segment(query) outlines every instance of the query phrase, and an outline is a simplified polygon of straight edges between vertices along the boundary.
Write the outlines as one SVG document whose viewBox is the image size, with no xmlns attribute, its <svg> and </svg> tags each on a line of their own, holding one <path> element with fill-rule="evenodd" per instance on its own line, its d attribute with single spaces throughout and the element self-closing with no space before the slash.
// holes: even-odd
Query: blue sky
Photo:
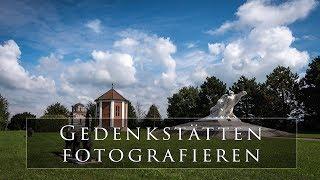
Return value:
<svg viewBox="0 0 320 180">
<path fill-rule="evenodd" d="M 230 85 L 242 74 L 251 77 L 257 77 L 257 81 L 263 81 L 266 74 L 278 65 L 288 66 L 301 75 L 312 58 L 319 55 L 318 41 L 320 37 L 319 24 L 320 14 L 318 2 L 314 0 L 288 1 L 274 1 L 270 0 L 256 1 L 111 1 L 14 1 L 0 1 L 0 61 L 2 65 L 0 69 L 0 84 L 1 94 L 9 99 L 11 112 L 31 111 L 41 116 L 45 106 L 56 101 L 60 101 L 67 106 L 79 102 L 85 103 L 94 99 L 109 88 L 112 82 L 129 99 L 134 102 L 140 101 L 146 108 L 153 103 L 159 106 L 164 117 L 166 110 L 166 98 L 183 86 L 198 85 L 208 76 L 215 75 Z M 12 69 L 9 73 L 8 68 Z"/>
<path fill-rule="evenodd" d="M 94 40 L 107 41 L 99 48 L 104 48 L 108 47 L 109 41 L 115 39 L 118 31 L 130 28 L 152 33 L 165 37 L 170 37 L 172 41 L 183 47 L 183 44 L 193 42 L 204 48 L 208 45 L 206 41 L 223 40 L 228 37 L 225 35 L 216 37 L 203 33 L 211 28 L 218 27 L 227 19 L 233 19 L 233 13 L 241 3 L 241 1 L 234 1 L 233 4 L 216 1 L 203 1 L 203 3 L 197 3 L 190 1 L 179 1 L 175 2 L 169 1 L 111 1 L 107 4 L 105 1 L 97 2 L 93 1 L 55 2 L 32 2 L 28 3 L 32 10 L 36 11 L 35 15 L 28 15 L 26 20 L 19 20 L 24 19 L 29 10 L 23 10 L 25 5 L 12 1 L 2 3 L 8 8 L 19 12 L 12 13 L 13 18 L 7 17 L 1 29 L 1 41 L 12 39 L 19 43 L 19 47 L 27 52 L 21 55 L 29 59 L 36 59 L 58 49 L 50 44 L 41 44 L 46 40 L 41 36 L 47 33 L 54 36 L 58 34 L 62 31 L 67 31 L 74 28 L 84 29 L 83 25 L 89 21 L 95 19 L 99 19 L 103 25 L 104 33 L 98 35 L 86 29 L 83 33 L 87 38 L 94 38 Z M 22 23 L 11 23 L 16 19 Z M 40 48 L 36 45 L 41 43 Z M 73 55 L 72 59 L 78 56 Z M 92 51 L 88 48 L 87 52 Z"/>
</svg>

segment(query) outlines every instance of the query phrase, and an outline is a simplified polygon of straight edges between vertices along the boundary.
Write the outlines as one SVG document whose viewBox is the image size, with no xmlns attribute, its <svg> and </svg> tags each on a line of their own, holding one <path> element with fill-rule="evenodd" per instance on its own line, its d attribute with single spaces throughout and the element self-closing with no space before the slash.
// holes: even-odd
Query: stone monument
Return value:
<svg viewBox="0 0 320 180">
<path fill-rule="evenodd" d="M 247 94 L 247 92 L 243 91 L 237 94 L 229 90 L 229 94 L 224 94 L 210 110 L 210 115 L 206 117 L 190 122 L 174 126 L 172 129 L 174 131 L 180 128 L 186 131 L 189 131 L 195 128 L 198 131 L 206 131 L 207 128 L 226 128 L 230 135 L 234 134 L 236 127 L 238 131 L 242 131 L 243 133 L 248 132 L 248 129 L 256 130 L 260 129 L 262 136 L 266 137 L 285 136 L 291 136 L 293 134 L 282 131 L 265 127 L 263 127 L 253 124 L 242 122 L 239 118 L 234 115 L 233 111 L 234 107 L 241 99 L 241 98 Z M 221 133 L 217 133 L 216 136 L 221 136 Z M 262 118 L 257 118 L 260 119 Z"/>
<path fill-rule="evenodd" d="M 208 120 L 206 119 L 215 120 L 223 120 L 240 121 L 240 119 L 235 116 L 233 112 L 234 106 L 240 101 L 242 97 L 246 95 L 248 93 L 245 91 L 243 91 L 235 95 L 233 91 L 229 91 L 229 96 L 228 94 L 224 94 L 217 102 L 215 106 L 213 106 L 210 110 L 210 115 L 204 118 L 200 119 L 201 120 Z"/>
</svg>

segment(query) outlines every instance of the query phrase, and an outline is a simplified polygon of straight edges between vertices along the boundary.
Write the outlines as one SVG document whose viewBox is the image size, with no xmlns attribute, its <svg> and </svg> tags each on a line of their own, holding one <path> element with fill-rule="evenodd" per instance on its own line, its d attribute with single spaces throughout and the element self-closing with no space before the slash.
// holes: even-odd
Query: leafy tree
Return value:
<svg viewBox="0 0 320 180">
<path fill-rule="evenodd" d="M 8 121 L 10 113 L 9 114 L 8 107 L 8 103 L 6 99 L 0 94 L 0 130 L 4 130 L 6 127 L 6 125 Z"/>
<path fill-rule="evenodd" d="M 138 126 L 137 118 L 136 114 L 135 109 L 132 105 L 130 101 L 128 103 L 128 127 L 130 128 L 134 128 Z"/>
<path fill-rule="evenodd" d="M 159 123 L 161 120 L 161 116 L 156 105 L 154 104 L 152 105 L 151 105 L 146 116 L 144 120 L 144 126 L 147 127 L 156 127 Z"/>
<path fill-rule="evenodd" d="M 138 101 L 137 101 L 134 108 L 135 110 L 136 118 L 136 122 L 135 122 L 137 126 L 141 126 L 142 127 L 144 126 L 144 122 L 146 115 L 146 113 L 144 109 L 143 108 L 142 104 Z"/>
<path fill-rule="evenodd" d="M 141 103 L 137 101 L 135 106 L 135 110 L 137 118 L 137 121 L 140 122 L 145 118 L 146 114 L 142 107 L 142 104 Z"/>
<path fill-rule="evenodd" d="M 90 114 L 91 117 L 94 118 L 96 117 L 96 104 L 95 103 L 90 101 L 90 102 L 87 103 L 89 104 L 86 104 L 87 113 Z"/>
<path fill-rule="evenodd" d="M 199 90 L 195 87 L 190 86 L 188 87 L 184 87 L 180 89 L 178 93 L 173 94 L 172 97 L 168 97 L 168 107 L 167 111 L 168 115 L 169 118 L 190 117 L 190 118 L 197 117 L 199 116 L 199 112 L 198 105 L 200 100 L 199 95 Z"/>
<path fill-rule="evenodd" d="M 43 116 L 34 123 L 34 130 L 40 132 L 53 132 L 57 130 L 57 129 L 61 129 L 62 126 L 68 123 L 68 118 L 70 114 L 67 108 L 63 105 L 58 102 L 52 104 L 47 107 Z"/>
<path fill-rule="evenodd" d="M 92 127 L 97 127 L 99 123 L 99 121 L 96 117 L 96 105 L 95 103 L 90 101 L 86 106 L 87 112 L 87 120 L 90 115 L 91 117 L 91 127 L 94 128 Z"/>
<path fill-rule="evenodd" d="M 55 103 L 50 105 L 46 108 L 45 112 L 45 116 L 47 117 L 54 116 L 67 117 L 69 116 L 69 112 L 67 108 L 63 105 L 58 102 Z"/>
<path fill-rule="evenodd" d="M 306 69 L 306 74 L 302 81 L 301 85 L 302 85 L 301 89 L 302 95 L 300 99 L 303 103 L 305 108 L 305 111 L 306 115 L 304 121 L 305 128 L 309 129 L 313 129 L 320 128 L 320 75 L 320 57 L 317 57 L 310 63 L 307 70 Z"/>
<path fill-rule="evenodd" d="M 296 102 L 296 98 L 299 90 L 298 79 L 298 75 L 295 73 L 291 72 L 290 68 L 289 67 L 277 66 L 273 71 L 273 72 L 268 75 L 267 74 L 267 79 L 265 83 L 266 89 L 266 94 L 268 101 L 268 107 L 271 108 L 270 115 L 270 117 L 288 117 L 292 111 L 296 108 L 298 108 Z"/>
<path fill-rule="evenodd" d="M 307 86 L 308 85 L 314 87 L 320 87 L 320 56 L 318 57 L 313 59 L 313 60 L 310 64 L 309 62 L 308 69 L 306 70 L 306 74 L 304 80 Z"/>
<path fill-rule="evenodd" d="M 8 129 L 13 130 L 25 130 L 26 128 L 26 119 L 29 118 L 29 119 L 32 118 L 36 118 L 36 115 L 32 114 L 29 112 L 25 112 L 23 113 L 19 113 L 13 116 L 11 119 L 10 123 L 8 125 Z"/>
<path fill-rule="evenodd" d="M 198 107 L 200 117 L 204 117 L 210 114 L 210 108 L 215 105 L 217 101 L 221 96 L 227 92 L 226 85 L 226 84 L 221 81 L 217 78 L 213 76 L 211 77 L 207 77 L 206 80 L 200 87 L 199 97 L 200 99 Z"/>
<path fill-rule="evenodd" d="M 262 115 L 261 111 L 261 103 L 263 99 L 263 96 L 261 92 L 261 88 L 259 84 L 257 83 L 255 78 L 249 79 L 244 76 L 241 76 L 232 86 L 230 89 L 236 93 L 238 93 L 242 91 L 246 91 L 247 93 L 248 94 L 241 98 L 240 102 L 235 106 L 234 111 L 235 115 L 238 117 L 247 117 L 245 118 L 252 117 L 258 117 Z"/>
</svg>

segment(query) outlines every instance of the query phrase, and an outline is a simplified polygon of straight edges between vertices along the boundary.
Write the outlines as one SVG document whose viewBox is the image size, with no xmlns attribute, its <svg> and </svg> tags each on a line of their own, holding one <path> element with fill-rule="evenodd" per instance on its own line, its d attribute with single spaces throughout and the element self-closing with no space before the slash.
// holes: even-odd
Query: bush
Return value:
<svg viewBox="0 0 320 180">
<path fill-rule="evenodd" d="M 60 130 L 63 126 L 68 124 L 68 118 L 67 118 L 63 116 L 43 116 L 43 117 L 36 119 L 28 119 L 27 125 L 29 129 L 30 127 L 36 132 L 59 132 Z"/>
<path fill-rule="evenodd" d="M 12 117 L 10 122 L 7 127 L 10 130 L 25 130 L 26 128 L 26 119 L 36 118 L 36 116 L 28 112 L 23 112 L 25 113 L 19 113 L 15 115 Z"/>
<path fill-rule="evenodd" d="M 0 131 L 5 130 L 6 124 L 6 122 L 0 121 Z"/>
<path fill-rule="evenodd" d="M 5 130 L 9 117 L 8 105 L 9 105 L 7 100 L 5 99 L 7 98 L 2 97 L 1 93 L 0 96 L 0 130 Z"/>
</svg>

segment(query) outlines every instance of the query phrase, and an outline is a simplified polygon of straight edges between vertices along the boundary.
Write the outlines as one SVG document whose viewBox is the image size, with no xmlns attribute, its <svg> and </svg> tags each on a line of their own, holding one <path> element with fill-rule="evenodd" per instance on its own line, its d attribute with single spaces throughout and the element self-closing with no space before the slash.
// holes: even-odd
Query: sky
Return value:
<svg viewBox="0 0 320 180">
<path fill-rule="evenodd" d="M 320 33 L 317 27 L 320 27 L 320 17 L 319 2 L 315 0 L 302 0 L 280 1 L 271 0 L 231 1 L 151 1 L 145 0 L 123 1 L 48 1 L 42 0 L 27 1 L 1 0 L 0 5 L 0 94 L 8 100 L 11 114 L 28 111 L 41 116 L 47 106 L 55 102 L 60 102 L 70 109 L 73 104 L 80 102 L 84 104 L 95 99 L 111 88 L 111 84 L 115 83 L 115 89 L 134 104 L 139 102 L 146 111 L 151 104 L 157 105 L 163 117 L 166 117 L 167 98 L 184 86 L 199 86 L 207 76 L 216 76 L 229 86 L 241 76 L 256 77 L 258 82 L 263 82 L 268 74 L 278 65 L 289 67 L 295 72 L 303 76 L 309 62 L 315 57 L 320 55 L 319 43 Z"/>
</svg>

